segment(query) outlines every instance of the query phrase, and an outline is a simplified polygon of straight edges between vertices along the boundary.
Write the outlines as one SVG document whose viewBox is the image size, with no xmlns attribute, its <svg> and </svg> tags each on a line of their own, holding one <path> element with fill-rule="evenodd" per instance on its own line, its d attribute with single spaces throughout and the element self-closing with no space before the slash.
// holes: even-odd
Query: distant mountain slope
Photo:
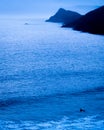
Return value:
<svg viewBox="0 0 104 130">
<path fill-rule="evenodd" d="M 65 27 L 72 27 L 73 29 L 85 32 L 87 32 L 95 34 L 104 34 L 104 6 L 101 7 L 96 9 L 92 11 L 91 11 L 83 16 L 77 20 L 71 23 L 70 22 L 67 24 L 63 26 Z"/>
<path fill-rule="evenodd" d="M 48 20 L 45 21 L 48 22 L 56 22 L 65 23 L 69 23 L 74 21 L 80 18 L 81 16 L 79 13 L 67 10 L 66 10 L 62 8 L 60 8 L 55 15 L 51 16 Z"/>
</svg>

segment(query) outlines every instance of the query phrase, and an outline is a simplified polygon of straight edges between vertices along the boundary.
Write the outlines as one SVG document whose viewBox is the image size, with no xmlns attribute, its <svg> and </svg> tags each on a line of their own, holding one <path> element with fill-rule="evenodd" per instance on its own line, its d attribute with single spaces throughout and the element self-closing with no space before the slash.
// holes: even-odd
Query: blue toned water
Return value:
<svg viewBox="0 0 104 130">
<path fill-rule="evenodd" d="M 104 126 L 104 37 L 102 36 L 85 33 L 74 31 L 70 29 L 60 28 L 60 24 L 46 23 L 43 19 L 21 18 L 1 18 L 0 21 L 0 129 L 3 130 L 64 130 L 99 130 L 103 130 Z M 80 108 L 85 109 L 85 112 L 79 112 Z"/>
</svg>

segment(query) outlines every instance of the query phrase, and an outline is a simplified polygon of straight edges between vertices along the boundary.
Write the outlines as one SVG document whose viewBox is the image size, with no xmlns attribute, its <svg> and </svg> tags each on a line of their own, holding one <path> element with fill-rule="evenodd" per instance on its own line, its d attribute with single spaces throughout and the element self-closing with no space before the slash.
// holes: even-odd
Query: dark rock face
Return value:
<svg viewBox="0 0 104 130">
<path fill-rule="evenodd" d="M 82 16 L 76 12 L 70 11 L 60 8 L 57 13 L 53 16 L 52 16 L 47 20 L 45 21 L 47 22 L 51 22 L 62 23 L 66 23 L 64 24 L 70 23 L 80 18 Z"/>
<path fill-rule="evenodd" d="M 69 23 L 63 26 L 66 27 L 71 27 L 75 30 L 84 31 L 82 32 L 87 32 L 95 34 L 100 34 L 104 35 L 104 6 L 101 7 L 96 9 L 92 11 L 91 11 L 83 16 L 77 20 L 71 23 Z"/>
</svg>

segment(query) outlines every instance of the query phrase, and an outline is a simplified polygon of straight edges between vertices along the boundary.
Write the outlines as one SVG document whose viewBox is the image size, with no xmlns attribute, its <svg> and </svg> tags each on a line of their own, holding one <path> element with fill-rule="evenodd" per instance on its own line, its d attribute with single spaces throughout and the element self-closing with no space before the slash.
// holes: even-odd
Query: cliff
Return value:
<svg viewBox="0 0 104 130">
<path fill-rule="evenodd" d="M 46 19 L 46 22 L 50 22 L 63 23 L 68 24 L 66 23 L 71 23 L 76 20 L 80 18 L 81 16 L 79 13 L 67 10 L 66 10 L 62 8 L 60 8 L 55 15 L 51 16 L 47 21 Z"/>
<path fill-rule="evenodd" d="M 77 20 L 71 23 L 70 22 L 64 25 L 63 27 L 71 27 L 75 30 L 84 31 L 82 32 L 87 32 L 95 34 L 102 34 L 103 36 L 104 32 L 104 6 L 101 7 L 89 12 Z"/>
</svg>

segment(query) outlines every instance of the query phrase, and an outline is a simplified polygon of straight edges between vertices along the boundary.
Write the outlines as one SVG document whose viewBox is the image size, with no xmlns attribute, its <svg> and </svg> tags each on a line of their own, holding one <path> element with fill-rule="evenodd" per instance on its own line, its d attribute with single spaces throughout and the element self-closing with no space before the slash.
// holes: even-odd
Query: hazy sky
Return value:
<svg viewBox="0 0 104 130">
<path fill-rule="evenodd" d="M 79 11 L 81 13 L 87 12 L 87 10 L 93 9 L 93 8 L 104 4 L 104 0 L 0 0 L 0 14 L 32 14 L 36 15 L 38 14 L 42 15 L 47 14 L 51 14 L 57 11 L 57 9 L 61 7 L 71 10 Z"/>
</svg>

